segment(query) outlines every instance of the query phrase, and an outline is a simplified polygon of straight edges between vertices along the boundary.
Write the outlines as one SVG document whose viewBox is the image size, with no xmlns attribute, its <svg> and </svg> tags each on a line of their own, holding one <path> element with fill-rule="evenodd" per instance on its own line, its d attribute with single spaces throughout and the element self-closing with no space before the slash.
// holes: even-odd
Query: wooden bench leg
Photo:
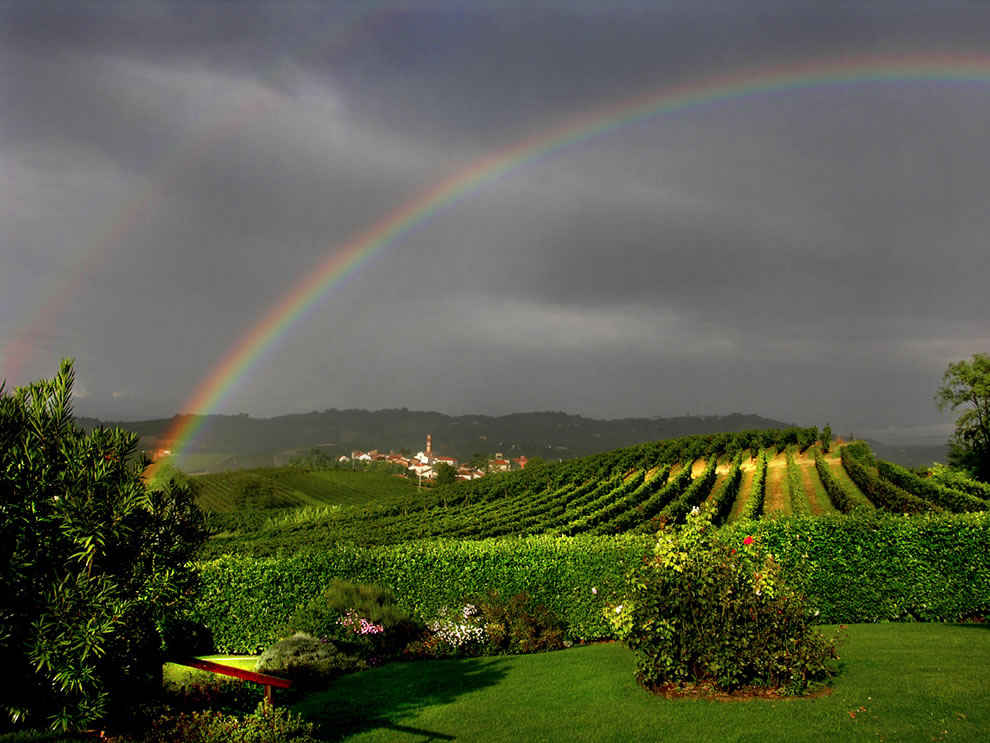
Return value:
<svg viewBox="0 0 990 743">
<path fill-rule="evenodd" d="M 272 704 L 272 685 L 265 685 L 264 699 L 266 707 L 270 707 Z"/>
</svg>

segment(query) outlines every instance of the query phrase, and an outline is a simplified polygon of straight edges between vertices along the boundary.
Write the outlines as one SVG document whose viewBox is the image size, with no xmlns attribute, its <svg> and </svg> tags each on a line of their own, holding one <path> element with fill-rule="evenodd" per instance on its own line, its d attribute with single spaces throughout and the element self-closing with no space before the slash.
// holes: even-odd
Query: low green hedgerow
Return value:
<svg viewBox="0 0 990 743">
<path fill-rule="evenodd" d="M 685 682 L 729 691 L 753 685 L 790 694 L 803 693 L 834 674 L 835 645 L 812 628 L 803 597 L 786 582 L 778 561 L 751 534 L 738 541 L 714 528 L 709 515 L 695 508 L 683 528 L 661 530 L 651 556 L 630 575 L 628 590 L 621 603 L 605 610 L 618 636 L 637 654 L 637 679 L 650 690 Z"/>
<path fill-rule="evenodd" d="M 616 595 L 623 585 L 625 572 L 641 559 L 651 539 L 643 536 L 581 537 L 504 538 L 478 541 L 434 540 L 376 547 L 339 544 L 328 550 L 271 558 L 228 556 L 199 565 L 202 589 L 188 618 L 210 629 L 217 652 L 257 654 L 277 641 L 295 610 L 322 592 L 334 577 L 359 583 L 375 583 L 394 592 L 398 606 L 423 623 L 440 617 L 445 609 L 494 590 L 507 597 L 526 591 L 534 601 L 547 607 L 566 625 L 569 639 L 593 639 L 611 636 L 611 631 L 601 614 L 602 600 Z"/>
<path fill-rule="evenodd" d="M 275 558 L 225 557 L 198 565 L 203 587 L 189 618 L 209 628 L 218 652 L 257 653 L 276 642 L 295 609 L 323 591 L 333 578 L 378 584 L 393 591 L 398 605 L 424 624 L 440 617 L 446 607 L 462 606 L 465 601 L 494 589 L 509 597 L 524 591 L 563 620 L 570 640 L 586 640 L 614 636 L 600 609 L 622 593 L 626 571 L 640 563 L 653 539 L 643 536 L 591 537 L 539 537 L 469 541 L 437 540 L 376 547 L 337 545 L 325 551 Z M 823 624 L 906 620 L 957 621 L 990 615 L 990 511 L 972 514 L 904 516 L 881 514 L 741 521 L 724 528 L 756 536 L 777 556 L 795 588 L 805 594 Z"/>
</svg>

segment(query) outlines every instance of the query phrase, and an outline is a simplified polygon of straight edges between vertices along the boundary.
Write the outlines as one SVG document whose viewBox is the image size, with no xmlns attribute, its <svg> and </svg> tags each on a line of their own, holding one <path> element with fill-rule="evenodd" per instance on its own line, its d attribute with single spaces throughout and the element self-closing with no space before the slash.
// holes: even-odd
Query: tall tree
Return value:
<svg viewBox="0 0 990 743">
<path fill-rule="evenodd" d="M 951 362 L 943 376 L 941 386 L 936 395 L 936 401 L 940 410 L 956 410 L 962 407 L 963 411 L 956 421 L 956 428 L 951 442 L 950 463 L 966 469 L 982 481 L 990 481 L 990 354 L 976 353 L 970 361 Z"/>
</svg>

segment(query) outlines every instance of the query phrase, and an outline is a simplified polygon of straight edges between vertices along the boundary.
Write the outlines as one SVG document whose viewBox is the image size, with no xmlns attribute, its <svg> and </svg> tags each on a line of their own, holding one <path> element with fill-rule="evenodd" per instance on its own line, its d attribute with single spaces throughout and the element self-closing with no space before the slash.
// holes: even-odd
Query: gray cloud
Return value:
<svg viewBox="0 0 990 743">
<path fill-rule="evenodd" d="M 90 401 L 120 393 L 178 406 L 232 345 L 334 249 L 447 176 L 531 134 L 636 95 L 746 70 L 854 54 L 982 53 L 990 39 L 990 8 L 962 4 L 909 8 L 902 4 L 689 3 L 651 4 L 455 4 L 435 1 L 342 8 L 307 3 L 249 4 L 234 10 L 222 3 L 6 4 L 0 12 L 0 261 L 0 367 L 18 383 L 52 371 L 59 356 L 77 355 Z M 808 423 L 902 424 L 938 421 L 930 398 L 947 361 L 988 349 L 985 180 L 990 163 L 984 140 L 990 121 L 985 82 L 869 83 L 757 95 L 701 105 L 612 131 L 532 160 L 465 194 L 377 253 L 315 303 L 235 388 L 221 409 L 266 414 L 317 408 L 402 406 L 481 413 L 553 408 L 606 416 L 750 411 Z"/>
</svg>

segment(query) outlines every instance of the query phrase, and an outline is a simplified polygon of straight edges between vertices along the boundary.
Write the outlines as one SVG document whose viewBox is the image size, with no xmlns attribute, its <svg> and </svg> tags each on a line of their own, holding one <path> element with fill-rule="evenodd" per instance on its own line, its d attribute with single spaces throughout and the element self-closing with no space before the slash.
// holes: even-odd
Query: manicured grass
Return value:
<svg viewBox="0 0 990 743">
<path fill-rule="evenodd" d="M 392 664 L 338 680 L 329 691 L 311 694 L 295 705 L 293 709 L 320 723 L 327 740 L 370 741 L 589 741 L 816 741 L 984 741 L 990 739 L 990 629 L 982 625 L 887 624 L 850 626 L 840 652 L 842 669 L 830 694 L 814 698 L 772 701 L 669 700 L 648 694 L 633 681 L 634 655 L 620 644 L 595 645 L 538 655 Z"/>
<path fill-rule="evenodd" d="M 206 682 L 230 678 L 210 672 L 173 663 L 164 663 L 163 668 L 163 680 L 166 684 L 181 685 Z M 257 656 L 208 655 L 199 657 L 204 660 L 253 671 L 257 660 Z M 241 683 L 233 679 L 229 679 L 234 683 Z"/>
</svg>

